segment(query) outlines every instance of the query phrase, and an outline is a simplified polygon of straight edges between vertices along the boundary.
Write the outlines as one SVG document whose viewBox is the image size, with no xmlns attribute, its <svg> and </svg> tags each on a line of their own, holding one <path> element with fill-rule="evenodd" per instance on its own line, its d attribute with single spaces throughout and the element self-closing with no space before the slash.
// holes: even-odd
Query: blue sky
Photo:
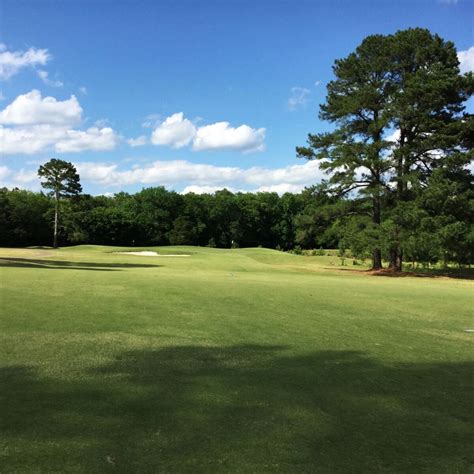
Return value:
<svg viewBox="0 0 474 474">
<path fill-rule="evenodd" d="M 296 191 L 322 178 L 316 164 L 296 159 L 294 147 L 305 143 L 307 133 L 328 129 L 317 117 L 317 105 L 324 101 L 326 83 L 331 79 L 333 60 L 346 56 L 370 33 L 389 33 L 409 27 L 426 27 L 456 44 L 466 71 L 474 65 L 473 0 L 339 1 L 117 1 L 44 1 L 0 0 L 0 120 L 3 125 L 0 152 L 0 185 L 39 189 L 35 174 L 39 164 L 54 156 L 74 163 L 79 170 L 85 191 L 95 194 L 138 190 L 146 186 L 165 185 L 169 190 L 202 192 L 216 189 Z"/>
</svg>

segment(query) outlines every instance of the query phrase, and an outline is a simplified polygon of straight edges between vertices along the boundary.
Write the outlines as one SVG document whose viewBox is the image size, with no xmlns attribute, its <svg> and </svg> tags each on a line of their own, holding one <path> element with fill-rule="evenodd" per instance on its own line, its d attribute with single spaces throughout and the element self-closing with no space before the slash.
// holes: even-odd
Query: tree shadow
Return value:
<svg viewBox="0 0 474 474">
<path fill-rule="evenodd" d="M 0 372 L 4 418 L 0 430 L 7 447 L 3 454 L 5 471 L 27 471 L 34 466 L 46 466 L 52 471 L 102 472 L 109 469 L 121 472 L 468 472 L 472 462 L 472 388 L 474 363 L 403 364 L 387 365 L 360 352 L 344 351 L 318 351 L 302 356 L 289 354 L 289 349 L 282 346 L 243 345 L 228 347 L 209 347 L 188 345 L 152 350 L 127 351 L 119 354 L 113 362 L 79 374 L 76 381 L 40 377 L 33 369 L 25 367 L 2 368 Z M 19 439 L 24 443 L 25 453 L 18 449 Z"/>
<path fill-rule="evenodd" d="M 463 268 L 465 269 L 420 269 L 400 271 L 394 271 L 390 269 L 385 269 L 376 271 L 368 270 L 367 272 L 375 276 L 392 277 L 398 278 L 403 277 L 430 278 L 446 278 L 474 280 L 474 269 Z"/>
<path fill-rule="evenodd" d="M 49 269 L 64 269 L 79 270 L 102 271 L 119 271 L 120 269 L 135 268 L 156 268 L 163 265 L 151 264 L 123 263 L 110 263 L 82 262 L 54 260 L 36 259 L 26 258 L 0 257 L 0 267 L 13 267 L 26 268 Z"/>
<path fill-rule="evenodd" d="M 418 278 L 438 278 L 442 277 L 446 278 L 474 280 L 474 269 L 469 268 L 459 269 L 432 269 L 400 271 L 396 271 L 386 268 L 380 270 L 349 268 L 338 268 L 336 269 L 328 267 L 324 267 L 325 269 L 335 271 L 348 272 L 373 276 L 395 278 L 413 277 Z"/>
</svg>

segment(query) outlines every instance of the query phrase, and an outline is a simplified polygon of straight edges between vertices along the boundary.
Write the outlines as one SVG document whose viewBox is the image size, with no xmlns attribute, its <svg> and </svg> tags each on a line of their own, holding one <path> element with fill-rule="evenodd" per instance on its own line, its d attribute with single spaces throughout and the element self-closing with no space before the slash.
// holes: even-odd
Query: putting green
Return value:
<svg viewBox="0 0 474 474">
<path fill-rule="evenodd" d="M 1 304 L 0 335 L 0 472 L 360 472 L 472 472 L 473 454 L 473 332 L 473 282 L 461 279 L 372 276 L 338 267 L 337 257 L 302 257 L 264 249 L 225 250 L 191 247 L 158 247 L 138 249 L 86 246 L 59 249 L 0 249 Z M 144 250 L 171 255 L 191 255 L 187 258 L 167 258 L 126 255 L 115 252 Z"/>
</svg>

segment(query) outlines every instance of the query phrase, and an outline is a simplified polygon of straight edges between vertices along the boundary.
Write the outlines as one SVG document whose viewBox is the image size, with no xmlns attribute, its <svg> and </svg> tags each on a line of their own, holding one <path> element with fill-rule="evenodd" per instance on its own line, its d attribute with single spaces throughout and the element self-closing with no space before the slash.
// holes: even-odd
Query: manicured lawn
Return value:
<svg viewBox="0 0 474 474">
<path fill-rule="evenodd" d="M 56 251 L 36 249 L 0 249 L 1 306 L 0 329 L 0 473 L 21 472 L 151 472 L 383 472 L 472 473 L 473 451 L 474 364 L 472 347 L 473 309 L 473 282 L 460 279 L 368 276 L 357 272 L 338 270 L 336 257 L 301 257 L 263 249 L 222 250 L 190 247 L 150 249 L 173 254 L 184 253 L 191 257 L 146 257 L 115 254 L 110 247 L 79 246 Z"/>
</svg>

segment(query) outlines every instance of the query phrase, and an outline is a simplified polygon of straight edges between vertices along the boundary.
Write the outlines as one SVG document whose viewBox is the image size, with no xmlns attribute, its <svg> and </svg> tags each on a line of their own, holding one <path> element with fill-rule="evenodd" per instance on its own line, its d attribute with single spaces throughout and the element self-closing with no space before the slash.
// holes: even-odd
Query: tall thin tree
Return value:
<svg viewBox="0 0 474 474">
<path fill-rule="evenodd" d="M 77 195 L 82 191 L 79 174 L 73 164 L 65 161 L 53 158 L 45 164 L 40 166 L 38 170 L 38 176 L 44 180 L 40 183 L 44 188 L 50 190 L 49 194 L 53 196 L 55 201 L 54 228 L 53 247 L 58 248 L 58 235 L 60 211 L 60 199 L 63 198 Z"/>
</svg>

